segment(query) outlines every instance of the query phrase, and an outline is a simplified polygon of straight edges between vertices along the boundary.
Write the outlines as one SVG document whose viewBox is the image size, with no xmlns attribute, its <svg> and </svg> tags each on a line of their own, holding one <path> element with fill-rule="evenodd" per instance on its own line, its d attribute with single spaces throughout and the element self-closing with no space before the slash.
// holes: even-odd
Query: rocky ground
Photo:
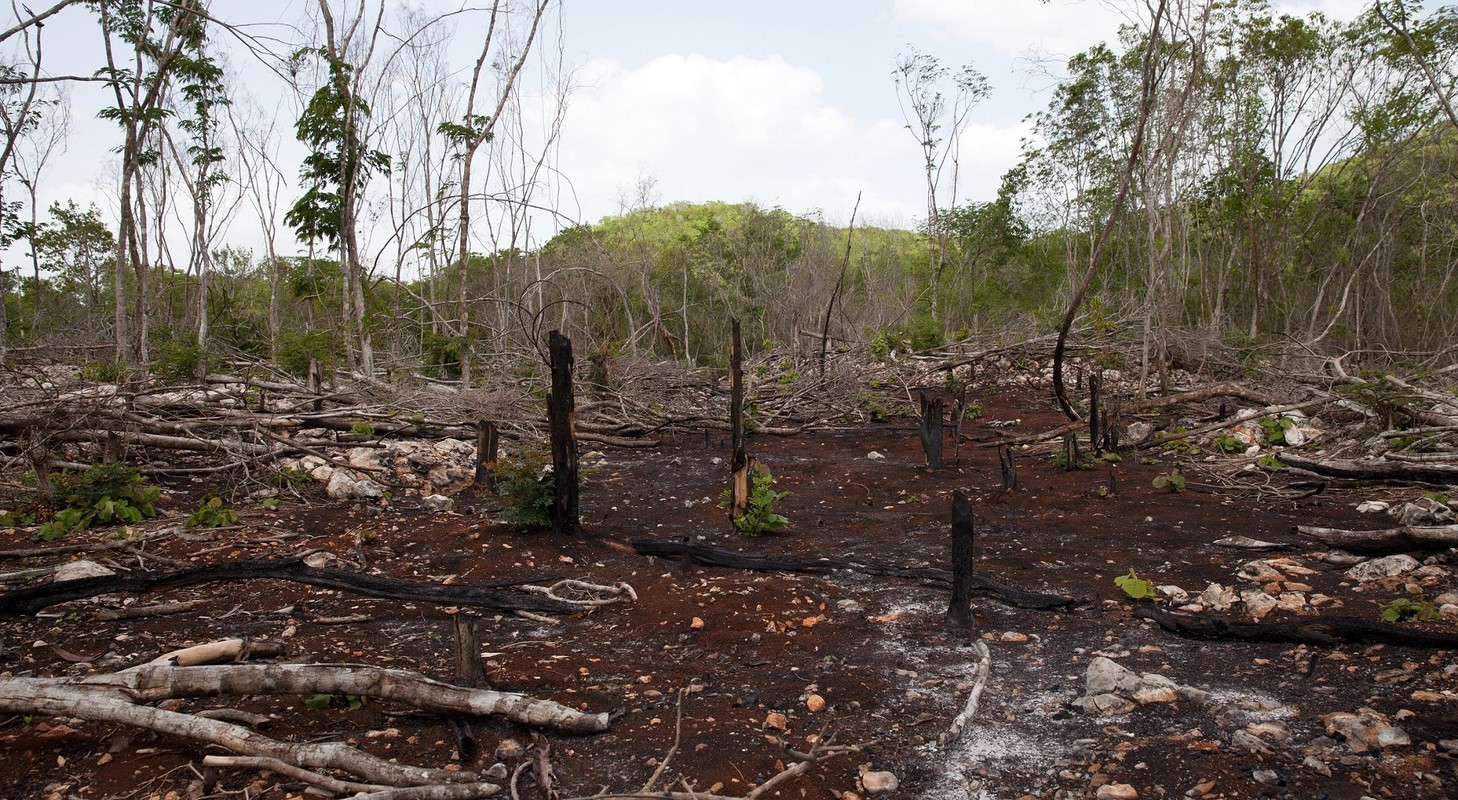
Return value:
<svg viewBox="0 0 1458 800">
<path fill-rule="evenodd" d="M 455 618 L 473 618 L 481 628 L 481 658 L 492 686 L 595 711 L 623 711 L 607 734 L 547 738 L 560 797 L 639 791 L 660 768 L 652 788 L 746 796 L 818 741 L 858 746 L 762 793 L 767 797 L 1074 798 L 1445 798 L 1458 792 L 1458 660 L 1451 650 L 1385 644 L 1244 642 L 1182 638 L 1134 614 L 1141 605 L 1209 612 L 1228 620 L 1274 622 L 1345 613 L 1376 622 L 1380 605 L 1420 595 L 1437 619 L 1403 623 L 1411 629 L 1455 633 L 1458 583 L 1450 550 L 1371 559 L 1331 550 L 1293 532 L 1295 524 L 1362 529 L 1446 521 L 1453 512 L 1436 488 L 1326 486 L 1318 492 L 1287 472 L 1254 465 L 1270 449 L 1249 425 L 1251 454 L 1225 455 L 1204 439 L 1064 471 L 1045 449 L 1019 450 L 1020 489 L 1005 491 L 992 439 L 1060 423 L 1038 382 L 972 390 L 982 415 L 969 423 L 959 457 L 930 473 L 908 421 L 750 438 L 750 451 L 774 472 L 789 530 L 749 539 L 732 531 L 717 504 L 726 476 L 727 434 L 659 433 L 655 448 L 598 447 L 583 491 L 584 541 L 496 524 L 465 484 L 464 448 L 357 457 L 415 477 L 411 492 L 354 492 L 323 463 L 299 462 L 318 481 L 298 498 L 236 497 L 241 523 L 217 532 L 179 526 L 211 486 L 206 479 L 168 484 L 163 518 L 136 527 L 140 533 L 166 531 L 138 552 L 12 556 L 34 546 L 29 529 L 0 531 L 8 572 L 86 559 L 115 572 L 298 554 L 332 567 L 448 586 L 518 579 L 546 585 L 561 576 L 633 587 L 637 600 L 549 620 L 365 597 L 278 581 L 239 581 L 148 593 L 103 595 L 0 621 L 0 677 L 86 674 L 121 669 L 182 646 L 238 635 L 284 644 L 283 662 L 368 662 L 452 680 Z M 9 797 L 303 797 L 306 785 L 273 771 L 201 768 L 202 746 L 176 738 L 72 719 L 16 717 L 0 721 L 0 794 Z M 345 741 L 399 762 L 506 775 L 533 759 L 531 731 L 489 719 L 474 724 L 484 752 L 463 763 L 447 720 L 392 703 L 337 701 L 315 710 L 295 696 L 167 701 L 183 712 L 227 706 L 263 715 L 263 730 L 277 739 Z M 947 627 L 945 583 L 849 570 L 755 572 L 638 556 L 628 543 L 645 538 L 769 554 L 914 568 L 948 565 L 950 496 L 959 489 L 975 501 L 977 570 L 1004 583 L 1077 599 L 1073 609 L 1028 610 L 978 595 L 970 631 Z M 113 620 L 103 611 L 185 600 L 202 601 L 183 614 Z M 1330 425 L 1296 417 L 1308 452 L 1332 445 Z M 1154 598 L 1133 600 L 1114 580 L 1132 574 L 1150 585 Z M 978 689 L 976 706 L 958 737 L 945 735 Z M 74 534 L 64 544 L 105 543 L 113 529 Z M 1187 411 L 1148 415 L 1148 424 L 1179 423 Z"/>
</svg>

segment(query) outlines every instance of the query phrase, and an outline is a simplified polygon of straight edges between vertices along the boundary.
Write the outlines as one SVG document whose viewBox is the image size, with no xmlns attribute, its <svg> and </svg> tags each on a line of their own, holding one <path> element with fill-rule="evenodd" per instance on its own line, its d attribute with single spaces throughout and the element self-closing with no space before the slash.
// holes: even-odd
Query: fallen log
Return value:
<svg viewBox="0 0 1458 800">
<path fill-rule="evenodd" d="M 908 568 L 823 558 L 796 558 L 754 553 L 744 553 L 687 542 L 674 542 L 644 539 L 631 542 L 634 551 L 642 555 L 666 558 L 686 558 L 702 565 L 756 571 L 815 572 L 835 570 L 846 570 L 867 574 L 930 580 L 951 585 L 953 578 L 952 571 L 938 568 Z M 1078 598 L 1027 591 L 975 573 L 968 577 L 971 590 L 988 593 L 1015 607 L 1042 610 L 1073 607 L 1081 603 Z"/>
<path fill-rule="evenodd" d="M 1297 525 L 1294 529 L 1298 534 L 1319 540 L 1325 544 L 1355 553 L 1374 554 L 1388 554 L 1415 551 L 1430 551 L 1458 547 L 1458 525 L 1434 526 L 1428 527 L 1408 526 L 1366 531 L 1338 529 L 1313 526 Z"/>
<path fill-rule="evenodd" d="M 239 725 L 133 703 L 125 694 L 113 690 L 79 687 L 62 683 L 66 679 L 0 678 L 0 710 L 8 714 L 39 715 L 76 718 L 127 725 L 218 746 L 244 755 L 265 756 L 309 768 L 338 769 L 376 783 L 392 786 L 412 786 L 430 783 L 473 781 L 472 773 L 406 766 L 389 762 L 342 743 L 299 743 L 278 741 Z"/>
<path fill-rule="evenodd" d="M 1364 644 L 1382 644 L 1439 649 L 1458 649 L 1458 635 L 1428 631 L 1387 623 L 1375 622 L 1351 616 L 1331 616 L 1289 621 L 1254 623 L 1233 621 L 1207 614 L 1177 612 L 1151 605 L 1139 605 L 1132 611 L 1135 617 L 1154 621 L 1168 631 L 1195 638 L 1242 641 L 1287 642 L 1332 645 L 1342 642 Z"/>
<path fill-rule="evenodd" d="M 1317 461 L 1287 452 L 1281 452 L 1279 458 L 1285 465 L 1330 477 L 1378 481 L 1399 481 L 1451 485 L 1458 485 L 1458 466 L 1429 463 L 1395 462 L 1383 460 L 1360 461 L 1352 460 L 1339 460 Z"/>
<path fill-rule="evenodd" d="M 56 604 L 114 592 L 144 592 L 212 582 L 251 579 L 274 579 L 338 589 L 361 595 L 387 599 L 482 607 L 496 610 L 559 613 L 581 610 L 577 605 L 537 594 L 497 592 L 499 586 L 520 585 L 520 580 L 504 584 L 462 585 L 417 584 L 385 577 L 309 567 L 298 559 L 244 560 L 169 573 L 139 572 L 44 584 L 0 594 L 0 617 L 29 615 Z"/>
<path fill-rule="evenodd" d="M 261 695 L 303 695 L 322 694 L 353 695 L 405 703 L 428 713 L 501 717 L 519 724 L 573 734 L 605 732 L 613 721 L 610 712 L 586 713 L 561 704 L 520 694 L 458 686 L 428 678 L 415 672 L 362 665 L 307 664 L 237 664 L 179 667 L 164 663 L 150 663 L 126 671 L 69 678 L 0 679 L 0 694 L 4 693 L 7 681 L 28 681 L 43 685 L 102 691 L 139 703 L 150 703 L 172 698 Z"/>
</svg>

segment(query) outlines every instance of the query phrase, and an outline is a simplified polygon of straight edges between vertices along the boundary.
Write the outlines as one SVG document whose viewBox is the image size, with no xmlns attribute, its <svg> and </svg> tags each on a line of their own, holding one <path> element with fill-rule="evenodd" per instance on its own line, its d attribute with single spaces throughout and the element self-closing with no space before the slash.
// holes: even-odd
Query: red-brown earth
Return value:
<svg viewBox="0 0 1458 800">
<path fill-rule="evenodd" d="M 368 598 L 279 581 L 216 583 L 142 597 L 107 595 L 0 622 L 0 668 L 5 676 L 59 676 L 118 669 L 179 647 L 239 635 L 286 644 L 285 662 L 369 663 L 453 679 L 453 614 L 477 618 L 491 686 L 597 711 L 624 711 L 604 735 L 550 738 L 562 798 L 641 788 L 674 742 L 677 694 L 683 689 L 681 745 L 658 784 L 742 796 L 786 764 L 785 744 L 803 751 L 820 734 L 863 751 L 829 759 L 769 796 L 828 798 L 856 792 L 861 768 L 894 772 L 901 786 L 891 797 L 1094 797 L 1104 784 L 1128 784 L 1140 797 L 1437 798 L 1458 794 L 1458 768 L 1448 749 L 1458 715 L 1458 660 L 1449 652 L 1389 646 L 1257 644 L 1180 638 L 1132 616 L 1133 603 L 1112 581 L 1128 571 L 1199 594 L 1210 582 L 1241 588 L 1262 585 L 1236 577 L 1242 563 L 1268 555 L 1214 546 L 1223 537 L 1242 535 L 1291 546 L 1282 556 L 1313 572 L 1285 576 L 1335 600 L 1320 611 L 1377 618 L 1377 603 L 1404 593 L 1401 583 L 1358 586 L 1312 555 L 1325 549 L 1292 533 L 1294 524 L 1383 527 L 1353 508 L 1360 500 L 1412 498 L 1415 489 L 1331 489 L 1300 500 L 1280 491 L 1286 477 L 1172 453 L 1068 472 L 1041 456 L 1020 459 L 1021 490 L 1004 492 L 995 449 L 969 439 L 946 468 L 928 473 L 913 427 L 902 422 L 749 439 L 750 452 L 773 470 L 791 526 L 784 534 L 747 538 L 734 533 L 716 503 L 726 478 L 727 435 L 661 432 L 653 449 L 602 447 L 583 489 L 584 541 L 494 524 L 472 497 L 458 497 L 455 513 L 430 513 L 403 497 L 384 507 L 331 503 L 316 491 L 268 511 L 240 499 L 242 526 L 217 532 L 193 531 L 148 545 L 148 552 L 195 564 L 330 551 L 346 570 L 362 553 L 374 573 L 412 581 L 461 584 L 568 577 L 634 587 L 638 600 L 544 623 L 508 615 Z M 248 770 L 202 771 L 203 748 L 183 740 L 84 721 L 17 717 L 0 721 L 0 797 L 300 797 L 306 787 L 279 775 Z M 846 571 L 791 574 L 741 571 L 638 556 L 621 545 L 644 537 L 780 555 L 824 556 L 899 566 L 948 565 L 950 497 L 956 489 L 976 503 L 976 569 L 1001 582 L 1082 599 L 1076 611 L 1033 611 L 978 595 L 970 632 L 945 625 L 946 585 Z M 267 735 L 290 740 L 345 740 L 403 764 L 453 765 L 455 742 L 445 719 L 382 702 L 315 710 L 286 697 L 181 702 L 182 711 L 230 705 L 270 716 Z M 1099 656 L 1200 691 L 1109 717 L 1078 708 L 1089 662 Z M 1059 424 L 1042 386 L 972 392 L 984 413 L 965 430 L 971 439 L 991 439 L 999 421 L 1020 420 L 1013 433 Z M 1361 752 L 1326 728 L 1325 715 L 1367 707 L 1407 732 L 1412 743 Z M 968 698 L 980 639 L 991 649 L 989 677 L 975 717 L 954 745 L 936 743 Z M 193 598 L 209 602 L 188 614 L 108 622 L 96 617 L 102 607 Z M 167 484 L 166 516 L 142 529 L 178 524 L 209 484 Z M 498 721 L 477 721 L 484 770 L 501 738 L 530 742 L 530 732 Z M 1180 463 L 1190 483 L 1183 493 L 1160 491 L 1150 482 Z M 1444 569 L 1425 578 L 1427 597 L 1456 587 Z M 28 531 L 0 532 L 0 548 L 34 547 Z M 161 568 L 129 556 L 99 559 L 117 569 Z M 57 562 L 55 556 L 6 560 L 6 571 Z M 107 538 L 105 529 L 68 536 L 67 544 Z M 787 732 L 765 725 L 772 711 L 785 715 Z M 812 693 L 826 702 L 817 713 L 806 707 Z"/>
</svg>

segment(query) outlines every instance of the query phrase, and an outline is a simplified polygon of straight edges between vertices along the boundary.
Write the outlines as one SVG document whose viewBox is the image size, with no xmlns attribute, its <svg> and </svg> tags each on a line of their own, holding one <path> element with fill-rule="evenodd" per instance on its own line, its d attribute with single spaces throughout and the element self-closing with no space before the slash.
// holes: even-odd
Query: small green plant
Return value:
<svg viewBox="0 0 1458 800">
<path fill-rule="evenodd" d="M 1446 493 L 1428 490 L 1423 492 L 1423 496 L 1428 499 L 1440 504 L 1447 504 L 1449 500 L 1449 497 Z"/>
<path fill-rule="evenodd" d="M 884 423 L 889 419 L 890 411 L 885 402 L 877 396 L 864 393 L 861 397 L 861 406 L 870 422 L 877 423 Z"/>
<path fill-rule="evenodd" d="M 1179 470 L 1175 470 L 1168 473 L 1160 474 L 1153 479 L 1152 484 L 1155 488 L 1165 490 L 1172 493 L 1183 492 L 1186 487 L 1186 478 L 1177 471 Z"/>
<path fill-rule="evenodd" d="M 1153 599 L 1156 595 L 1154 586 L 1152 582 L 1138 577 L 1132 568 L 1127 574 L 1114 578 L 1114 584 L 1133 600 Z"/>
<path fill-rule="evenodd" d="M 368 423 L 362 420 L 358 420 L 353 423 L 351 427 L 351 433 L 361 435 L 370 436 L 374 435 L 375 431 L 374 427 Z"/>
<path fill-rule="evenodd" d="M 1217 451 L 1225 453 L 1242 453 L 1246 448 L 1245 443 L 1237 437 L 1228 433 L 1224 433 L 1215 437 L 1213 441 L 1213 446 Z"/>
<path fill-rule="evenodd" d="M 977 401 L 968 401 L 964 407 L 963 412 L 964 419 L 971 420 L 980 419 L 983 415 L 983 408 L 981 403 Z"/>
<path fill-rule="evenodd" d="M 120 464 L 92 466 L 78 477 L 60 481 L 65 485 L 57 494 L 64 504 L 51 519 L 37 530 L 36 537 L 43 541 L 53 541 L 74 530 L 84 530 L 96 525 L 114 523 L 135 523 L 158 514 L 154 504 L 161 494 L 157 487 L 146 484 L 134 468 Z"/>
<path fill-rule="evenodd" d="M 1284 469 L 1286 465 L 1273 453 L 1262 456 L 1256 461 L 1257 465 L 1265 469 L 1272 470 L 1277 470 Z"/>
<path fill-rule="evenodd" d="M 884 360 L 889 356 L 892 349 L 892 340 L 885 329 L 880 329 L 874 333 L 869 342 L 869 349 L 872 356 L 878 359 Z"/>
<path fill-rule="evenodd" d="M 505 453 L 490 469 L 496 480 L 496 493 L 503 503 L 501 518 L 505 522 L 532 528 L 544 528 L 551 524 L 551 509 L 554 497 L 553 473 L 545 452 L 534 448 L 518 448 Z"/>
<path fill-rule="evenodd" d="M 752 475 L 749 495 L 745 511 L 733 517 L 733 524 L 742 535 L 751 536 L 781 531 L 788 523 L 788 519 L 775 510 L 776 504 L 790 493 L 777 491 L 772 488 L 774 480 L 769 470 L 758 466 Z M 722 495 L 719 507 L 727 509 L 732 505 L 732 492 L 726 489 Z"/>
<path fill-rule="evenodd" d="M 794 369 L 788 369 L 779 377 L 779 383 L 786 385 L 793 384 L 799 377 L 799 372 Z"/>
<path fill-rule="evenodd" d="M 224 507 L 222 499 L 217 496 L 211 496 L 201 504 L 200 508 L 190 516 L 185 523 L 186 527 L 207 527 L 218 528 L 231 526 L 237 524 L 240 517 L 236 510 Z"/>
<path fill-rule="evenodd" d="M 1381 618 L 1385 621 L 1393 623 L 1413 620 L 1426 621 L 1436 620 L 1441 618 L 1439 607 L 1427 599 L 1420 591 L 1412 593 L 1409 597 L 1399 597 L 1383 604 L 1379 604 L 1379 611 Z"/>
<path fill-rule="evenodd" d="M 283 502 L 277 497 L 267 497 L 259 500 L 259 506 L 264 509 L 269 510 L 276 510 L 280 508 Z"/>
<path fill-rule="evenodd" d="M 313 476 L 307 471 L 298 467 L 286 466 L 277 471 L 273 477 L 273 484 L 281 488 L 288 488 L 297 489 L 305 487 L 313 482 Z"/>
<path fill-rule="evenodd" d="M 1265 430 L 1265 444 L 1273 446 L 1286 444 L 1286 431 L 1293 429 L 1296 424 L 1294 418 L 1287 416 L 1277 418 L 1265 418 L 1258 420 L 1258 424 Z"/>
</svg>

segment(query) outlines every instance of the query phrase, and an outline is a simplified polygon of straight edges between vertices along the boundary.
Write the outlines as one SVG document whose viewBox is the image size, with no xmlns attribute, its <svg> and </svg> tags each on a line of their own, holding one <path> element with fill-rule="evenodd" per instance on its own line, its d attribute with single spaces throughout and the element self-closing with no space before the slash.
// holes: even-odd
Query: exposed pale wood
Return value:
<svg viewBox="0 0 1458 800">
<path fill-rule="evenodd" d="M 1399 462 L 1380 460 L 1328 460 L 1320 461 L 1284 451 L 1279 457 L 1284 464 L 1320 475 L 1340 478 L 1379 481 L 1405 481 L 1446 485 L 1458 485 L 1458 465 Z"/>
<path fill-rule="evenodd" d="M 1361 531 L 1299 525 L 1295 529 L 1298 534 L 1316 539 L 1326 544 L 1356 553 L 1377 554 L 1387 554 L 1414 551 L 1441 550 L 1458 546 L 1458 525 L 1434 526 L 1405 526 L 1376 530 Z"/>
<path fill-rule="evenodd" d="M 67 717 L 127 725 L 217 746 L 246 755 L 271 757 L 308 768 L 338 769 L 376 783 L 394 786 L 410 786 L 428 782 L 446 783 L 473 779 L 469 773 L 404 766 L 385 761 L 341 743 L 295 743 L 278 741 L 239 725 L 137 704 L 131 696 L 117 688 L 78 685 L 65 679 L 0 678 L 0 711 L 9 714 L 27 714 Z M 194 667 L 185 670 L 212 669 L 218 668 Z"/>
</svg>

